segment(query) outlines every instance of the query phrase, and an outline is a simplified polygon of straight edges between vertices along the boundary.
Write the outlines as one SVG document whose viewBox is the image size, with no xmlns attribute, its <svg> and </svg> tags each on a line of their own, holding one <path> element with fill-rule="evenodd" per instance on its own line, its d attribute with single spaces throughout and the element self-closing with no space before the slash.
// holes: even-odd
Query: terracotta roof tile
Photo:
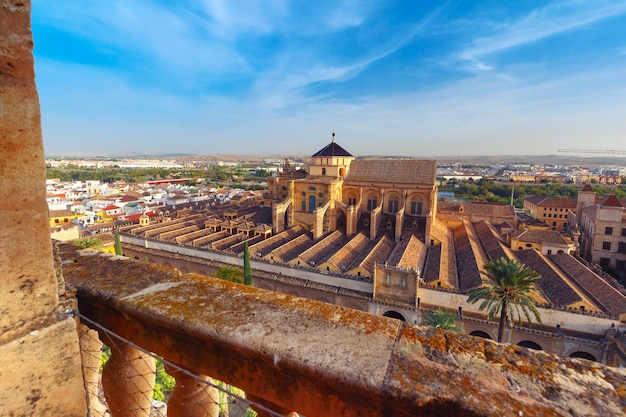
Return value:
<svg viewBox="0 0 626 417">
<path fill-rule="evenodd" d="M 484 220 L 479 222 L 473 224 L 473 225 L 479 240 L 483 247 L 488 259 L 493 260 L 498 259 L 502 257 L 507 257 L 506 253 L 502 246 L 502 241 L 494 235 L 488 224 Z"/>
<path fill-rule="evenodd" d="M 374 183 L 384 183 L 421 185 L 434 185 L 436 176 L 436 160 L 408 160 L 390 159 L 388 160 L 354 160 L 351 164 L 345 183 L 348 184 L 355 182 Z"/>
<path fill-rule="evenodd" d="M 551 258 L 567 275 L 573 281 L 578 285 L 607 313 L 616 317 L 626 312 L 626 297 L 602 278 L 590 270 L 584 265 L 570 255 L 563 253 L 551 256 Z"/>
<path fill-rule="evenodd" d="M 546 258 L 537 251 L 533 249 L 528 249 L 515 252 L 516 257 L 524 264 L 542 276 L 537 283 L 538 287 L 542 290 L 544 294 L 551 303 L 557 306 L 567 306 L 583 300 L 552 267 L 548 262 Z"/>
<path fill-rule="evenodd" d="M 459 284 L 459 289 L 463 292 L 482 284 L 482 281 L 475 256 L 471 245 L 465 225 L 458 226 L 453 232 L 456 255 Z"/>
</svg>

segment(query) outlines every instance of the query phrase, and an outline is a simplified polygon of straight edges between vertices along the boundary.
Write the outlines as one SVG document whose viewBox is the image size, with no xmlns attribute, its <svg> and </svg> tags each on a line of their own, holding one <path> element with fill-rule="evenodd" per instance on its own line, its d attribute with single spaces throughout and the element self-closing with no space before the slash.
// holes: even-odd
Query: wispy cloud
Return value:
<svg viewBox="0 0 626 417">
<path fill-rule="evenodd" d="M 530 43 L 562 33 L 590 25 L 599 21 L 626 13 L 626 2 L 620 1 L 566 1 L 549 5 L 541 9 L 534 10 L 523 18 L 504 26 L 500 32 L 494 35 L 477 39 L 466 49 L 459 53 L 459 57 L 464 60 L 476 61 L 481 57 Z"/>
</svg>

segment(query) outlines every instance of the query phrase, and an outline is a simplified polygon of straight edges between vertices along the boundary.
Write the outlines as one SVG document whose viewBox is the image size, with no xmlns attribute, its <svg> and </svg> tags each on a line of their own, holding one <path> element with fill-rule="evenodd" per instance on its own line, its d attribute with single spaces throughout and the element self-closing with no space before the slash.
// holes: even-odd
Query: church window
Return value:
<svg viewBox="0 0 626 417">
<path fill-rule="evenodd" d="M 348 198 L 348 205 L 356 205 L 356 198 Z"/>
<path fill-rule="evenodd" d="M 312 196 L 309 196 L 309 211 L 311 212 L 315 210 L 316 206 L 316 198 L 314 195 L 310 195 Z"/>
<path fill-rule="evenodd" d="M 367 207 L 368 211 L 370 211 L 374 210 L 377 206 L 377 199 L 375 198 L 371 198 L 369 199 L 368 200 Z"/>
<path fill-rule="evenodd" d="M 423 204 L 421 201 L 415 201 L 411 202 L 411 207 L 410 214 L 415 215 L 420 215 L 422 214 L 422 210 Z"/>
<path fill-rule="evenodd" d="M 316 191 L 316 188 L 312 186 L 308 188 L 310 189 L 308 190 L 312 191 Z"/>
<path fill-rule="evenodd" d="M 395 199 L 390 199 L 388 202 L 388 212 L 391 213 L 397 213 L 398 211 L 398 200 L 394 198 Z"/>
</svg>

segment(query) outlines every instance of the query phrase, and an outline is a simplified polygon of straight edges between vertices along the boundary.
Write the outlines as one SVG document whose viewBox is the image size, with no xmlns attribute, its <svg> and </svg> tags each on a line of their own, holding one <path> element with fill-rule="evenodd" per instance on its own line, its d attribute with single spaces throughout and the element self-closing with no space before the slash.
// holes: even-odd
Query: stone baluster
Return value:
<svg viewBox="0 0 626 417">
<path fill-rule="evenodd" d="M 88 408 L 88 417 L 105 417 L 106 413 L 106 406 L 102 403 L 98 397 L 100 378 L 99 370 L 102 344 L 99 338 L 98 332 L 90 329 L 83 324 L 79 324 L 78 329 L 82 366 Z"/>
<path fill-rule="evenodd" d="M 155 359 L 129 345 L 122 344 L 118 346 L 111 346 L 112 355 L 105 365 L 102 372 L 102 382 L 105 396 L 112 417 L 146 417 L 150 415 L 153 390 L 155 379 Z"/>
<path fill-rule="evenodd" d="M 259 404 L 268 409 L 273 411 L 278 414 L 287 417 L 299 417 L 298 413 L 284 408 L 275 404 L 255 397 L 248 394 L 246 394 L 247 399 L 254 403 Z M 271 414 L 263 409 L 256 407 L 253 405 L 250 407 L 257 413 L 257 417 L 276 417 L 276 414 Z"/>
<path fill-rule="evenodd" d="M 177 381 L 174 390 L 170 396 L 168 402 L 168 417 L 219 417 L 219 399 L 218 392 L 216 388 L 188 375 L 182 371 L 166 366 L 167 372 Z M 201 376 L 202 379 L 212 384 L 213 382 L 212 378 L 205 376 Z"/>
</svg>

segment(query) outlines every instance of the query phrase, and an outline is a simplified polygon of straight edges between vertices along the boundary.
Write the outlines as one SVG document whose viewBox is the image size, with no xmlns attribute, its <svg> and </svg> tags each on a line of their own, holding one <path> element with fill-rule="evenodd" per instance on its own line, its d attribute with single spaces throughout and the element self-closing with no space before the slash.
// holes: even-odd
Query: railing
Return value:
<svg viewBox="0 0 626 417">
<path fill-rule="evenodd" d="M 155 376 L 155 360 L 147 352 L 158 355 L 177 382 L 167 404 L 168 416 L 224 416 L 224 401 L 219 399 L 219 386 L 211 378 L 241 389 L 248 394 L 230 398 L 256 410 L 259 416 L 292 415 L 297 412 L 307 416 L 372 416 L 501 415 L 504 409 L 516 415 L 522 410 L 532 410 L 537 415 L 560 415 L 571 409 L 582 409 L 588 415 L 619 415 L 626 400 L 626 392 L 620 389 L 626 382 L 623 371 L 603 367 L 601 372 L 594 371 L 600 364 L 565 359 L 545 354 L 535 354 L 523 348 L 501 345 L 485 340 L 411 325 L 395 320 L 341 307 L 239 285 L 194 274 L 182 275 L 175 270 L 145 263 L 104 257 L 99 252 L 61 245 L 65 282 L 77 293 L 85 376 L 89 389 L 93 415 L 106 415 L 98 393 L 98 366 L 102 341 L 111 348 L 112 355 L 102 372 L 102 392 L 112 417 L 148 417 L 152 407 L 151 394 Z M 594 401 L 598 387 L 615 387 L 603 390 L 603 401 Z M 230 417 L 245 415 L 248 411 L 231 409 Z M 546 397 L 545 392 L 560 394 Z"/>
</svg>

